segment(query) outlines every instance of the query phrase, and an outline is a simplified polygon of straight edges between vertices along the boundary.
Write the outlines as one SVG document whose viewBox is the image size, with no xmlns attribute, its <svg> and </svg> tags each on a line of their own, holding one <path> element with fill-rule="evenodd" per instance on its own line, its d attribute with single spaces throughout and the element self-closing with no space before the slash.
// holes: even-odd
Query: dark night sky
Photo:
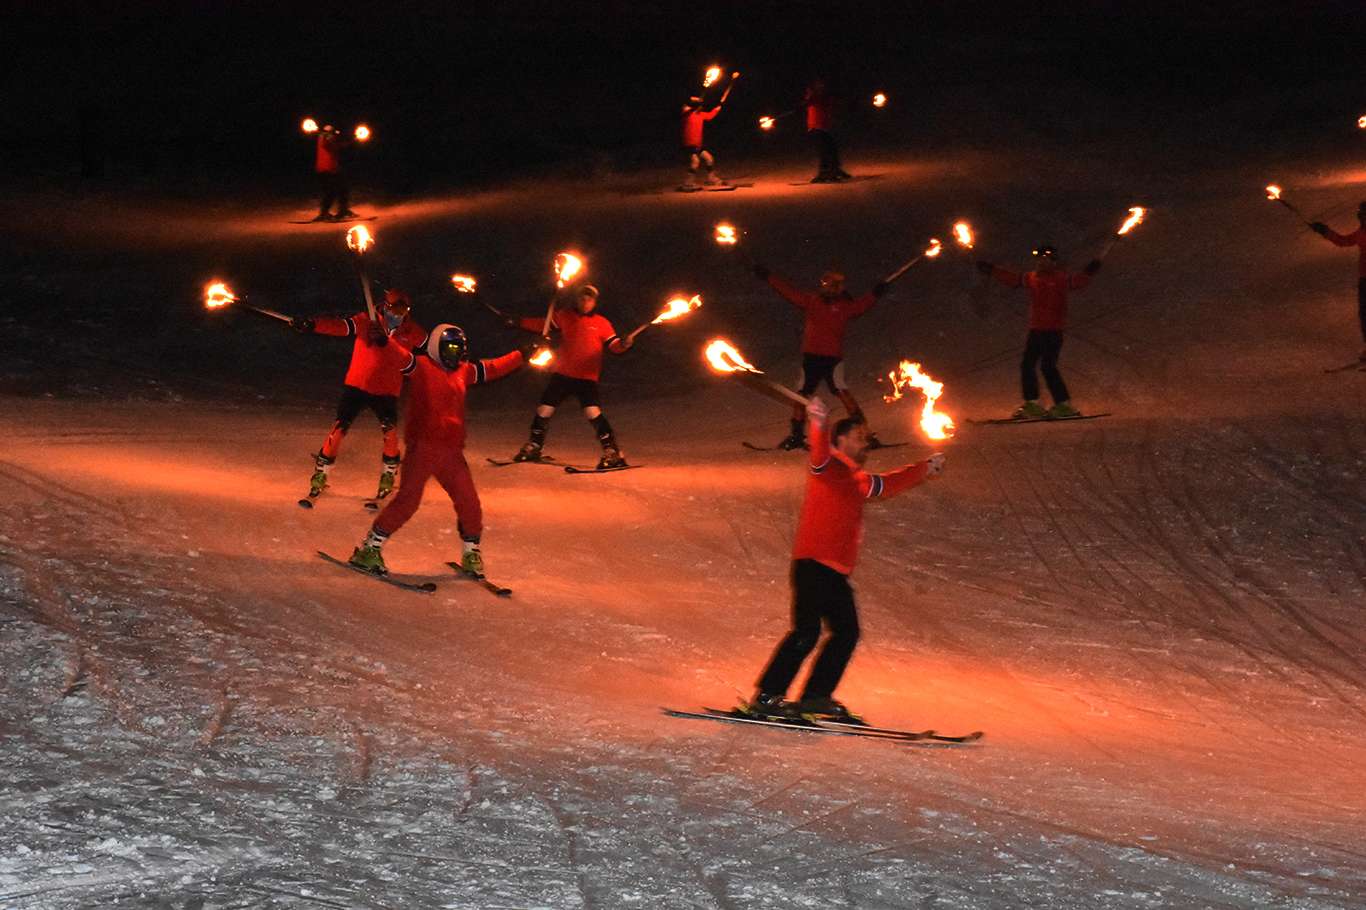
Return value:
<svg viewBox="0 0 1366 910">
<path fill-rule="evenodd" d="M 514 0 L 498 3 L 73 3 L 57 1 L 6 14 L 5 102 L 0 117 L 9 172 L 75 173 L 82 117 L 97 130 L 112 176 L 277 175 L 297 171 L 308 155 L 296 127 L 304 113 L 348 124 L 364 118 L 382 140 L 366 151 L 367 164 L 396 193 L 544 168 L 603 170 L 671 160 L 678 105 L 707 63 L 720 59 L 745 72 L 728 117 L 715 125 L 714 142 L 752 131 L 754 116 L 788 107 L 812 73 L 823 72 L 846 99 L 885 89 L 898 101 L 900 136 L 933 119 L 937 136 L 969 135 L 1007 117 L 1049 137 L 1167 128 L 1200 132 L 1203 112 L 1247 98 L 1264 102 L 1238 111 L 1248 128 L 1339 120 L 1366 103 L 1359 76 L 1366 25 L 1359 1 L 1285 4 L 1183 3 L 825 3 L 760 0 L 731 4 L 553 3 Z M 844 129 L 872 129 L 855 106 Z M 1218 144 L 1221 129 L 1211 128 L 1198 141 Z"/>
</svg>

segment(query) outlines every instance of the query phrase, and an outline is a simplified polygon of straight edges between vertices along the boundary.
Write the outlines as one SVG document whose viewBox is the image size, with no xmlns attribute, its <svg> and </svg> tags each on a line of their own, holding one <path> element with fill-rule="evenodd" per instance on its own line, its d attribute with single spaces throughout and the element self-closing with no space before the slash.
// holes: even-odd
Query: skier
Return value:
<svg viewBox="0 0 1366 910">
<path fill-rule="evenodd" d="M 682 108 L 682 145 L 688 157 L 688 178 L 681 189 L 691 190 L 700 188 L 698 182 L 699 165 L 706 168 L 705 184 L 709 186 L 725 185 L 714 169 L 714 155 L 704 146 L 704 123 L 715 118 L 726 101 L 740 73 L 732 73 L 732 78 L 720 98 L 710 110 L 705 110 L 702 96 L 691 96 Z"/>
<path fill-rule="evenodd" d="M 845 291 L 845 276 L 836 269 L 829 269 L 821 276 L 819 292 L 811 293 L 802 291 L 761 264 L 755 264 L 752 269 L 759 279 L 765 281 L 781 296 L 806 314 L 802 345 L 802 367 L 799 395 L 810 397 L 823 381 L 840 400 L 850 417 L 864 423 L 865 418 L 859 404 L 845 386 L 843 364 L 843 338 L 848 322 L 867 312 L 890 286 L 880 281 L 867 293 L 855 299 Z M 805 409 L 799 404 L 794 406 L 790 435 L 779 443 L 779 448 L 790 450 L 804 447 Z M 871 431 L 868 435 L 871 446 L 875 448 L 882 445 Z"/>
<path fill-rule="evenodd" d="M 1058 369 L 1057 362 L 1064 338 L 1069 292 L 1084 289 L 1101 267 L 1100 259 L 1093 259 L 1079 273 L 1070 273 L 1062 268 L 1056 248 L 1051 243 L 1043 243 L 1032 252 L 1038 264 L 1034 271 L 1021 273 L 1000 267 L 984 260 L 977 263 L 979 270 L 1009 288 L 1027 288 L 1031 296 L 1027 340 L 1021 363 L 1021 385 L 1024 402 L 1011 416 L 1016 419 L 1067 418 L 1080 416 L 1080 412 L 1071 405 L 1068 390 Z M 1038 370 L 1041 370 L 1054 404 L 1046 411 L 1039 403 Z"/>
<path fill-rule="evenodd" d="M 462 542 L 461 568 L 470 575 L 484 576 L 484 564 L 479 547 L 482 529 L 482 509 L 464 453 L 466 396 L 468 387 L 497 380 L 517 370 L 524 362 L 524 352 L 517 349 L 493 360 L 468 361 L 468 341 L 462 329 L 452 324 L 440 324 L 410 352 L 400 343 L 390 344 L 405 357 L 401 372 L 409 378 L 408 412 L 405 427 L 406 465 L 399 491 L 375 519 L 369 532 L 348 560 L 354 566 L 381 576 L 387 573 L 382 554 L 384 543 L 418 511 L 428 479 L 434 477 L 451 498 L 457 515 L 457 526 Z"/>
<path fill-rule="evenodd" d="M 321 193 L 319 211 L 313 221 L 340 221 L 357 217 L 349 206 L 349 187 L 342 169 L 342 156 L 346 148 L 350 146 L 351 140 L 342 135 L 333 125 L 327 124 L 319 130 L 316 141 L 315 170 L 318 176 Z M 338 205 L 335 217 L 330 212 L 334 202 Z"/>
<path fill-rule="evenodd" d="M 601 409 L 598 385 L 602 366 L 604 347 L 615 354 L 625 353 L 633 343 L 618 336 L 607 318 L 594 312 L 600 292 L 593 285 L 585 284 L 577 289 L 573 307 L 557 307 L 552 314 L 551 327 L 561 331 L 562 340 L 555 357 L 552 374 L 544 390 L 531 425 L 529 441 L 514 455 L 514 461 L 540 461 L 550 419 L 566 398 L 572 395 L 578 400 L 601 445 L 603 453 L 597 466 L 600 470 L 628 466 L 612 429 Z M 509 320 L 508 325 L 540 333 L 544 324 L 540 317 L 526 317 L 519 320 Z"/>
<path fill-rule="evenodd" d="M 293 318 L 289 324 L 302 333 L 356 338 L 333 425 L 315 458 L 315 469 L 310 482 L 309 498 L 317 498 L 328 484 L 328 475 L 337 457 L 343 438 L 362 409 L 368 407 L 378 418 L 383 436 L 382 468 L 376 498 L 383 499 L 393 490 L 400 462 L 398 438 L 398 398 L 403 382 L 402 367 L 407 361 L 407 350 L 420 343 L 427 333 L 411 316 L 411 302 L 406 292 L 389 288 L 385 293 L 378 315 L 380 322 L 372 322 L 365 310 L 348 317 Z"/>
<path fill-rule="evenodd" d="M 822 78 L 816 78 L 806 89 L 803 96 L 807 130 L 817 148 L 819 159 L 818 172 L 811 182 L 816 183 L 843 182 L 852 179 L 852 175 L 843 170 L 837 145 L 832 132 L 834 100 Z"/>
<path fill-rule="evenodd" d="M 807 486 L 799 518 L 792 558 L 792 628 L 776 649 L 759 680 L 756 695 L 739 709 L 757 719 L 791 719 L 803 715 L 821 719 L 858 722 L 858 718 L 832 697 L 859 639 L 859 624 L 849 577 L 854 568 L 862 535 L 862 513 L 866 500 L 889 498 L 943 472 L 944 456 L 939 453 L 920 463 L 905 466 L 883 474 L 869 474 L 862 469 L 870 448 L 865 426 L 854 418 L 841 419 L 827 432 L 827 410 L 820 398 L 812 398 L 808 407 L 811 445 Z M 799 702 L 786 702 L 786 692 L 821 635 L 822 623 L 831 631 L 812 668 Z"/>
<path fill-rule="evenodd" d="M 1341 247 L 1355 246 L 1359 248 L 1358 313 L 1363 342 L 1366 345 L 1366 201 L 1361 201 L 1357 213 L 1360 228 L 1347 235 L 1338 234 L 1321 222 L 1313 222 L 1310 227 L 1335 245 Z M 1366 363 L 1366 346 L 1359 356 L 1361 362 Z"/>
</svg>

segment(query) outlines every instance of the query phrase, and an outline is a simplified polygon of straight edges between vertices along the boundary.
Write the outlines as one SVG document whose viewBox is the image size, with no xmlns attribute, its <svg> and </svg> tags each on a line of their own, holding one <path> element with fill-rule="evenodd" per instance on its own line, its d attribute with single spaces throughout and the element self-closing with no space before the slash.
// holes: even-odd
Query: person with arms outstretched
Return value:
<svg viewBox="0 0 1366 910">
<path fill-rule="evenodd" d="M 1357 286 L 1359 323 L 1364 346 L 1359 356 L 1361 362 L 1366 364 L 1366 201 L 1361 201 L 1357 213 L 1359 225 L 1357 230 L 1345 235 L 1337 233 L 1321 222 L 1315 222 L 1310 225 L 1312 229 L 1335 245 L 1341 247 L 1357 247 L 1359 251 L 1358 284 Z"/>
</svg>

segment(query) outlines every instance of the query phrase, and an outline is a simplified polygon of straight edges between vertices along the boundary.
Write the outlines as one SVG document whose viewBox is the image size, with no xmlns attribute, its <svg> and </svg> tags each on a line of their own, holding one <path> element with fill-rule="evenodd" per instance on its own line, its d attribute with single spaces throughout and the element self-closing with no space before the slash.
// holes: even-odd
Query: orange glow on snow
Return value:
<svg viewBox="0 0 1366 910">
<path fill-rule="evenodd" d="M 888 373 L 892 386 L 892 393 L 883 397 L 886 402 L 891 403 L 904 397 L 905 389 L 918 389 L 926 397 L 920 419 L 920 427 L 927 437 L 937 440 L 947 439 L 952 435 L 955 425 L 951 417 L 935 408 L 936 403 L 943 393 L 943 383 L 934 380 L 922 371 L 919 363 L 901 360 L 898 370 Z"/>
<path fill-rule="evenodd" d="M 558 288 L 564 288 L 566 284 L 583 271 L 584 267 L 584 262 L 579 256 L 571 252 L 559 252 L 554 259 L 554 271 L 556 278 L 556 284 Z"/>
<path fill-rule="evenodd" d="M 224 282 L 213 282 L 205 287 L 205 307 L 211 309 L 216 309 L 229 305 L 238 299 Z"/>
<path fill-rule="evenodd" d="M 732 345 L 724 339 L 715 339 L 708 344 L 703 354 L 713 370 L 724 373 L 741 372 L 762 373 L 756 367 L 744 360 L 742 354 Z"/>
<path fill-rule="evenodd" d="M 701 296 L 695 295 L 689 299 L 679 296 L 668 301 L 665 309 L 650 323 L 654 325 L 677 319 L 688 314 L 702 305 Z"/>
<path fill-rule="evenodd" d="M 974 245 L 975 240 L 973 232 L 969 224 L 964 221 L 959 221 L 954 224 L 952 229 L 954 234 L 955 241 L 961 246 L 966 249 L 972 249 Z"/>
<path fill-rule="evenodd" d="M 472 293 L 476 291 L 477 286 L 477 282 L 475 278 L 471 276 L 462 274 L 453 274 L 450 279 L 456 291 L 460 293 Z"/>
<path fill-rule="evenodd" d="M 363 225 L 356 225 L 348 230 L 346 234 L 346 243 L 349 249 L 358 254 L 363 254 L 373 245 L 374 239 L 370 231 Z"/>
<path fill-rule="evenodd" d="M 1129 216 L 1118 230 L 1117 235 L 1122 236 L 1126 234 L 1143 221 L 1146 214 L 1146 208 L 1136 206 L 1129 209 Z"/>
</svg>

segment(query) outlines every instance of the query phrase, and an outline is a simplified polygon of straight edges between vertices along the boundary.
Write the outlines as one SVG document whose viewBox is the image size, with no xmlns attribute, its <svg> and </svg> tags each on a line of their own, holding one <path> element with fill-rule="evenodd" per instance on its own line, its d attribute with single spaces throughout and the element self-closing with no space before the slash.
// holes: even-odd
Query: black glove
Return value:
<svg viewBox="0 0 1366 910">
<path fill-rule="evenodd" d="M 1086 275 L 1091 276 L 1095 275 L 1102 268 L 1102 261 L 1099 259 L 1093 259 L 1085 266 L 1083 270 Z"/>
<path fill-rule="evenodd" d="M 1311 230 L 1323 236 L 1326 236 L 1329 230 L 1326 224 L 1319 222 L 1314 222 L 1309 225 Z"/>
<path fill-rule="evenodd" d="M 990 261 L 981 260 L 976 263 L 977 270 L 986 275 L 991 275 L 993 272 L 995 267 Z"/>
<path fill-rule="evenodd" d="M 290 327 L 301 333 L 308 334 L 313 332 L 315 324 L 312 319 L 304 317 L 292 317 L 289 322 Z"/>
<path fill-rule="evenodd" d="M 872 292 L 875 297 L 880 297 L 884 295 L 891 286 L 889 282 L 880 280 L 872 287 Z"/>
<path fill-rule="evenodd" d="M 753 272 L 760 280 L 767 281 L 771 273 L 767 267 L 756 262 L 752 267 Z"/>
<path fill-rule="evenodd" d="M 371 345 L 381 347 L 387 345 L 389 341 L 389 337 L 382 327 L 376 324 L 371 323 L 367 331 L 367 340 Z"/>
<path fill-rule="evenodd" d="M 522 353 L 524 359 L 529 360 L 538 351 L 544 348 L 549 348 L 551 340 L 543 336 L 539 336 L 536 338 L 526 342 L 519 346 L 517 350 Z"/>
</svg>

